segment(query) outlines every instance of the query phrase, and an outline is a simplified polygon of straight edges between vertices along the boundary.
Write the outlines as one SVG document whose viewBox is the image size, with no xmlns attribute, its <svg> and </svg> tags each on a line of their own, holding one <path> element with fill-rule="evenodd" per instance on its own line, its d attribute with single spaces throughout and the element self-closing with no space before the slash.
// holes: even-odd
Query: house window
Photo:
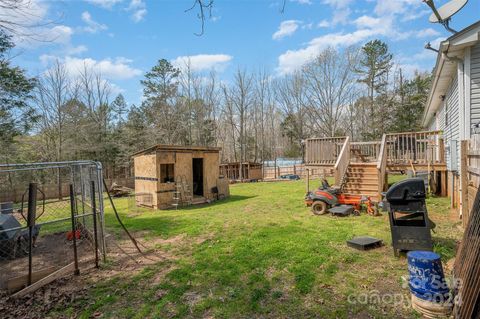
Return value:
<svg viewBox="0 0 480 319">
<path fill-rule="evenodd" d="M 160 167 L 160 179 L 161 183 L 165 183 L 174 182 L 174 164 L 161 164 Z"/>
</svg>

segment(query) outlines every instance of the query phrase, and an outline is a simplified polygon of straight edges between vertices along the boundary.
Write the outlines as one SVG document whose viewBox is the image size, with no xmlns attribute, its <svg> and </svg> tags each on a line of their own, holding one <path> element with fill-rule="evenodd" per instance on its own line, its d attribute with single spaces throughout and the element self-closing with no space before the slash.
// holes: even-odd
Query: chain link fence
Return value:
<svg viewBox="0 0 480 319">
<path fill-rule="evenodd" d="M 79 273 L 86 265 L 94 263 L 98 265 L 99 259 L 105 258 L 106 250 L 104 231 L 104 218 L 102 172 L 101 163 L 88 161 L 69 162 L 22 164 L 0 164 L 0 288 L 10 292 L 17 291 L 48 275 L 60 270 L 70 273 Z"/>
</svg>

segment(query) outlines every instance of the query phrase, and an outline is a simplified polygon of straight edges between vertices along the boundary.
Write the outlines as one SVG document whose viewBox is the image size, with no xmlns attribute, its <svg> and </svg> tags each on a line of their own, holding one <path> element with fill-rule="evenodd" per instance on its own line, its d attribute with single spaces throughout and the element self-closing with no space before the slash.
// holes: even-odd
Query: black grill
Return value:
<svg viewBox="0 0 480 319">
<path fill-rule="evenodd" d="M 426 195 L 424 182 L 422 179 L 412 178 L 394 184 L 387 192 L 386 197 L 389 204 L 389 216 L 392 238 L 392 243 L 395 256 L 399 256 L 400 251 L 421 250 L 432 250 L 433 246 L 430 231 L 434 226 L 433 222 L 428 218 L 428 214 L 425 202 Z"/>
</svg>

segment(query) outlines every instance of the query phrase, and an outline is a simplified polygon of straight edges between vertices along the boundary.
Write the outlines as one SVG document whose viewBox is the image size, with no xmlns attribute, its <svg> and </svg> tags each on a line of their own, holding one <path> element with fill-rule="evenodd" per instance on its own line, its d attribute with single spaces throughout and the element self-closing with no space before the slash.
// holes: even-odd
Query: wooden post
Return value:
<svg viewBox="0 0 480 319">
<path fill-rule="evenodd" d="M 277 179 L 277 159 L 275 156 L 274 163 L 274 179 Z"/>
<path fill-rule="evenodd" d="M 309 173 L 309 169 L 307 167 L 306 172 L 306 190 L 308 194 L 310 188 L 309 185 L 309 181 L 310 177 Z"/>
<path fill-rule="evenodd" d="M 447 173 L 446 171 L 442 171 L 440 174 L 440 180 L 441 192 L 441 196 L 444 197 L 448 196 L 447 191 Z"/>
<path fill-rule="evenodd" d="M 445 150 L 443 137 L 438 140 L 439 146 L 439 160 L 441 163 L 445 163 Z"/>
<path fill-rule="evenodd" d="M 455 174 L 452 172 L 448 172 L 448 185 L 449 183 L 448 192 L 448 196 L 450 196 L 451 201 L 450 205 L 451 204 L 450 208 L 455 208 L 456 203 L 455 192 Z"/>
<path fill-rule="evenodd" d="M 469 140 L 462 140 L 460 146 L 460 201 L 461 205 L 460 212 L 460 218 L 467 218 L 468 214 L 468 176 L 467 171 L 468 173 L 468 146 Z"/>
</svg>

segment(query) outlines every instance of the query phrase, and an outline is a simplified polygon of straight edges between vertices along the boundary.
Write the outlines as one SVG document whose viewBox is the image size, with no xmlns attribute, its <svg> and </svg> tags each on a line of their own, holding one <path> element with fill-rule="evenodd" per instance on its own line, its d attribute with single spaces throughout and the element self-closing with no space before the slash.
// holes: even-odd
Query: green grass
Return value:
<svg viewBox="0 0 480 319">
<path fill-rule="evenodd" d="M 391 185 L 392 185 L 409 177 L 406 176 L 408 175 L 402 174 L 388 174 L 388 184 Z"/>
<path fill-rule="evenodd" d="M 408 290 L 402 288 L 401 276 L 407 275 L 406 258 L 395 258 L 392 253 L 388 220 L 386 216 L 374 217 L 363 215 L 359 217 L 336 218 L 329 216 L 313 216 L 303 203 L 305 185 L 303 181 L 289 182 L 237 184 L 231 186 L 231 198 L 209 205 L 164 211 L 142 209 L 135 214 L 129 213 L 127 199 L 117 199 L 115 203 L 127 228 L 141 235 L 140 240 L 175 257 L 147 267 L 136 273 L 122 273 L 112 278 L 95 284 L 86 297 L 73 303 L 69 309 L 56 310 L 62 313 L 80 313 L 82 318 L 90 318 L 97 312 L 111 318 L 195 318 L 199 317 L 230 318 L 300 318 L 304 317 L 337 318 L 367 317 L 384 318 L 401 317 L 410 318 L 414 315 L 409 309 L 387 304 L 349 304 L 348 296 L 378 290 L 380 294 L 399 293 L 408 298 Z M 435 250 L 441 254 L 444 262 L 454 255 L 455 240 L 460 236 L 456 222 L 451 221 L 448 198 L 428 198 L 428 205 L 432 219 L 437 222 L 439 232 L 434 234 Z M 381 238 L 387 245 L 374 251 L 362 252 L 348 248 L 344 241 L 359 235 L 367 235 Z M 106 224 L 110 232 L 120 235 L 121 231 L 110 208 L 106 207 Z M 171 242 L 158 242 L 158 238 L 167 239 L 180 238 Z"/>
</svg>

